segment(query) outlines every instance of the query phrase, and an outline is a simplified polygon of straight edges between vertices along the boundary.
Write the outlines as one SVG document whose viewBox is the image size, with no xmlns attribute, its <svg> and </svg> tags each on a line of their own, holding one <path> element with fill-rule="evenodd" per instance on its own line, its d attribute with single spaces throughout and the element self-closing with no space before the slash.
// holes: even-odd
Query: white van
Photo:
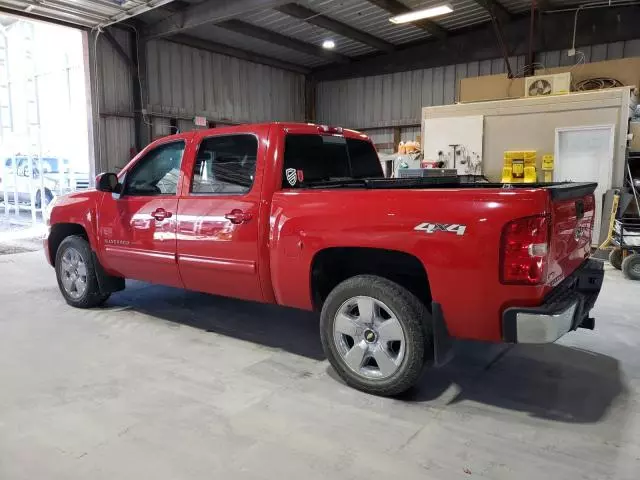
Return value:
<svg viewBox="0 0 640 480">
<path fill-rule="evenodd" d="M 45 206 L 57 195 L 64 194 L 72 191 L 88 189 L 89 183 L 88 174 L 71 172 L 69 160 L 52 157 L 43 157 L 40 162 L 39 158 L 34 158 L 29 163 L 29 157 L 21 154 L 14 157 L 5 158 L 0 165 L 0 202 L 4 202 L 4 194 L 6 190 L 8 203 L 13 203 L 16 191 L 18 203 L 31 203 L 31 188 L 33 188 L 36 208 L 41 208 L 44 189 Z M 42 165 L 43 174 L 41 182 L 40 175 L 40 165 Z"/>
</svg>

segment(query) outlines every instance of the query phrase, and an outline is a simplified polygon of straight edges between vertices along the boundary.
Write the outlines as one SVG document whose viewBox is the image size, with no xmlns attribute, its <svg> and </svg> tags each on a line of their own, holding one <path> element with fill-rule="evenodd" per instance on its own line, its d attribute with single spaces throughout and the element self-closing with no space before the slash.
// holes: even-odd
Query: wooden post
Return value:
<svg viewBox="0 0 640 480">
<path fill-rule="evenodd" d="M 401 140 L 401 128 L 399 127 L 393 127 L 393 137 L 394 153 L 397 153 L 399 150 L 399 144 Z"/>
</svg>

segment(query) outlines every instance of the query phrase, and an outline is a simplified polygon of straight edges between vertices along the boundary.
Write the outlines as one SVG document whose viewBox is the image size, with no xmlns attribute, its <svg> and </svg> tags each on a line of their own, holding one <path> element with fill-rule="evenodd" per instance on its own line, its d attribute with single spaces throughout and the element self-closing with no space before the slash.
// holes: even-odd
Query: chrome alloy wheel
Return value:
<svg viewBox="0 0 640 480">
<path fill-rule="evenodd" d="M 335 315 L 333 325 L 333 337 L 337 351 L 345 364 L 358 375 L 370 379 L 384 379 L 392 376 L 400 367 L 405 356 L 406 342 L 404 330 L 400 322 L 388 306 L 376 299 L 368 296 L 358 296 L 349 299 L 342 304 Z"/>
<path fill-rule="evenodd" d="M 66 293 L 73 299 L 78 299 L 83 296 L 87 288 L 87 270 L 85 262 L 79 252 L 73 248 L 68 248 L 64 253 L 61 260 L 61 282 Z"/>
</svg>

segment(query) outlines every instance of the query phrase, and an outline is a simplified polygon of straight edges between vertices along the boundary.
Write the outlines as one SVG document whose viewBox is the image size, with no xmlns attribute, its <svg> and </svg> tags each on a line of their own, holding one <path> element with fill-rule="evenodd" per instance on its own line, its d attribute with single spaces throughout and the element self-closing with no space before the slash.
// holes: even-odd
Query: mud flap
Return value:
<svg viewBox="0 0 640 480">
<path fill-rule="evenodd" d="M 105 272 L 94 251 L 92 249 L 91 255 L 100 291 L 102 294 L 117 292 L 125 289 L 125 279 L 121 277 L 111 276 Z"/>
<path fill-rule="evenodd" d="M 453 352 L 454 338 L 449 334 L 440 304 L 436 302 L 432 302 L 433 341 L 434 349 L 434 362 L 433 366 L 438 367 L 443 366 L 453 358 Z"/>
</svg>

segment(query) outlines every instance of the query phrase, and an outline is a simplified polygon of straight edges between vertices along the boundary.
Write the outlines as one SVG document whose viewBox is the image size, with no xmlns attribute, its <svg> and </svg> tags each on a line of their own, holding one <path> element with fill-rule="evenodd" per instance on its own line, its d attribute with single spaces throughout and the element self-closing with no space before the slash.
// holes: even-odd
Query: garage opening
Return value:
<svg viewBox="0 0 640 480">
<path fill-rule="evenodd" d="M 85 61 L 83 53 L 83 32 L 79 29 L 12 16 L 0 16 L 0 207 L 0 237 L 6 240 L 38 234 L 43 228 L 47 205 L 57 196 L 89 188 L 89 147 Z"/>
</svg>

